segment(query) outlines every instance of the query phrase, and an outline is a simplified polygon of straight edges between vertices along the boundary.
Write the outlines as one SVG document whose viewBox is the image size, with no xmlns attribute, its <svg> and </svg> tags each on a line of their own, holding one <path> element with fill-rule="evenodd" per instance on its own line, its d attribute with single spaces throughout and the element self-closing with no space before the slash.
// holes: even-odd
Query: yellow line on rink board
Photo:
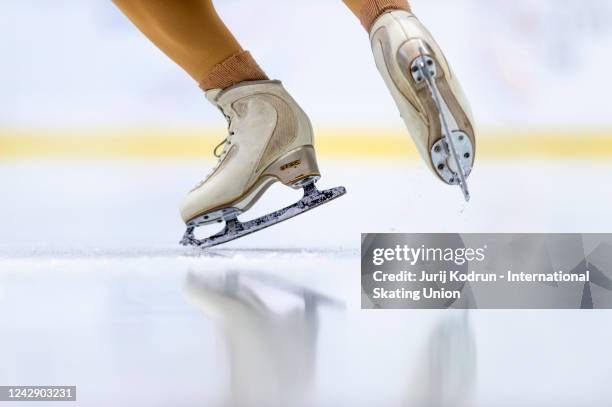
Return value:
<svg viewBox="0 0 612 407">
<path fill-rule="evenodd" d="M 170 159 L 211 158 L 213 148 L 223 139 L 226 129 L 168 130 L 131 129 L 123 130 L 71 130 L 67 131 L 10 129 L 0 130 L 0 160 L 29 158 L 52 159 L 90 159 L 129 158 L 140 159 L 155 158 Z M 568 131 L 504 131 L 486 130 L 478 133 L 477 154 L 479 159 L 518 159 L 522 158 L 563 159 L 612 159 L 612 130 Z M 319 156 L 354 158 L 417 158 L 417 152 L 408 134 L 400 130 L 382 130 L 316 129 L 316 148 Z"/>
</svg>

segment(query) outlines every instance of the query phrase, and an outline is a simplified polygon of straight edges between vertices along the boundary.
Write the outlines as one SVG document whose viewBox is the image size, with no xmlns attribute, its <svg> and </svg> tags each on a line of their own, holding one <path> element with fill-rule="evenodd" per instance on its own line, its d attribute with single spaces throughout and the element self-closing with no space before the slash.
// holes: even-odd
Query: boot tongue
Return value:
<svg viewBox="0 0 612 407">
<path fill-rule="evenodd" d="M 211 89 L 205 92 L 206 98 L 215 106 L 223 111 L 227 108 L 231 110 L 230 104 L 239 97 L 248 96 L 263 88 L 256 85 L 266 85 L 269 87 L 282 87 L 281 82 L 276 80 L 265 80 L 260 81 L 245 81 L 234 85 L 224 89 Z M 223 114 L 228 114 L 228 111 Z"/>
<path fill-rule="evenodd" d="M 205 92 L 206 97 L 210 103 L 222 112 L 228 123 L 228 129 L 231 123 L 231 108 L 228 112 L 220 102 L 220 95 L 223 90 L 221 89 L 212 89 Z"/>
<path fill-rule="evenodd" d="M 217 100 L 216 100 L 219 94 L 222 90 L 223 89 L 211 89 L 205 92 L 205 94 L 206 97 L 209 101 L 211 103 L 215 106 L 218 106 Z"/>
</svg>

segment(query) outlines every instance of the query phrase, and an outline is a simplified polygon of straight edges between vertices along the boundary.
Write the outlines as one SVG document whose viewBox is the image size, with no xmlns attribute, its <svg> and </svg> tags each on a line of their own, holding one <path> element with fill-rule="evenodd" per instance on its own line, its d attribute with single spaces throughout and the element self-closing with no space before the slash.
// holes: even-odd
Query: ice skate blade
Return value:
<svg viewBox="0 0 612 407">
<path fill-rule="evenodd" d="M 203 249 L 225 243 L 239 238 L 289 219 L 324 204 L 345 194 L 347 190 L 341 186 L 321 191 L 317 189 L 314 183 L 304 186 L 304 197 L 294 204 L 258 218 L 242 223 L 236 217 L 232 219 L 226 220 L 225 228 L 221 232 L 204 239 L 197 239 L 193 234 L 195 226 L 188 225 L 187 229 L 180 243 L 186 246 L 196 246 Z"/>
<path fill-rule="evenodd" d="M 433 145 L 430 155 L 434 168 L 442 180 L 451 185 L 459 185 L 467 203 L 471 197 L 467 183 L 467 178 L 471 171 L 473 162 L 474 148 L 466 133 L 458 127 L 457 121 L 441 94 L 436 81 L 438 74 L 438 68 L 436 60 L 429 55 L 425 54 L 425 50 L 420 46 L 418 57 L 414 59 L 410 68 L 414 81 L 418 84 L 425 83 L 430 92 L 433 101 L 438 112 L 443 138 Z"/>
</svg>

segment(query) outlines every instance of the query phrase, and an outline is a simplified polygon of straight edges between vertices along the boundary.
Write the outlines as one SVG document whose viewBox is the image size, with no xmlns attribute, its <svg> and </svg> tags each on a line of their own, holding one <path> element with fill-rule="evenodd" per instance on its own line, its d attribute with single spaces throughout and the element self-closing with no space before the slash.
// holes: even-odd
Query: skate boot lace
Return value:
<svg viewBox="0 0 612 407">
<path fill-rule="evenodd" d="M 217 144 L 213 150 L 213 155 L 218 158 L 217 162 L 215 165 L 197 185 L 193 188 L 194 190 L 202 186 L 214 172 L 218 169 L 229 150 L 228 148 L 232 143 L 231 138 L 235 135 L 235 131 L 232 128 L 232 121 L 231 117 L 223 112 L 228 124 L 227 128 L 228 130 L 228 135 L 218 144 Z M 220 147 L 223 147 L 221 153 L 217 153 Z"/>
</svg>

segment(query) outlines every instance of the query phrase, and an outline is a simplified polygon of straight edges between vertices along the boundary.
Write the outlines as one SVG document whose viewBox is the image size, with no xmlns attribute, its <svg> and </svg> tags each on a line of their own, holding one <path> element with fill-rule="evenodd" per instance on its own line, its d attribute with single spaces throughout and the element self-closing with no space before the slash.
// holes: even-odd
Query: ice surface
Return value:
<svg viewBox="0 0 612 407">
<path fill-rule="evenodd" d="M 609 390 L 612 334 L 607 311 L 478 311 L 467 314 L 460 311 L 360 311 L 359 254 L 360 232 L 609 232 L 612 228 L 609 181 L 612 165 L 604 163 L 566 162 L 480 162 L 470 179 L 474 201 L 464 205 L 460 191 L 440 184 L 419 164 L 396 161 L 323 161 L 320 187 L 347 186 L 348 195 L 298 217 L 225 246 L 203 252 L 178 246 L 183 230 L 176 206 L 183 194 L 205 173 L 211 163 L 7 162 L 0 164 L 0 323 L 2 327 L 0 384 L 77 384 L 79 405 L 221 405 L 231 402 L 252 405 L 440 405 L 452 399 L 452 405 L 511 406 L 609 405 L 612 401 Z M 280 186 L 272 189 L 248 216 L 257 216 L 295 201 L 300 193 Z"/>
</svg>

